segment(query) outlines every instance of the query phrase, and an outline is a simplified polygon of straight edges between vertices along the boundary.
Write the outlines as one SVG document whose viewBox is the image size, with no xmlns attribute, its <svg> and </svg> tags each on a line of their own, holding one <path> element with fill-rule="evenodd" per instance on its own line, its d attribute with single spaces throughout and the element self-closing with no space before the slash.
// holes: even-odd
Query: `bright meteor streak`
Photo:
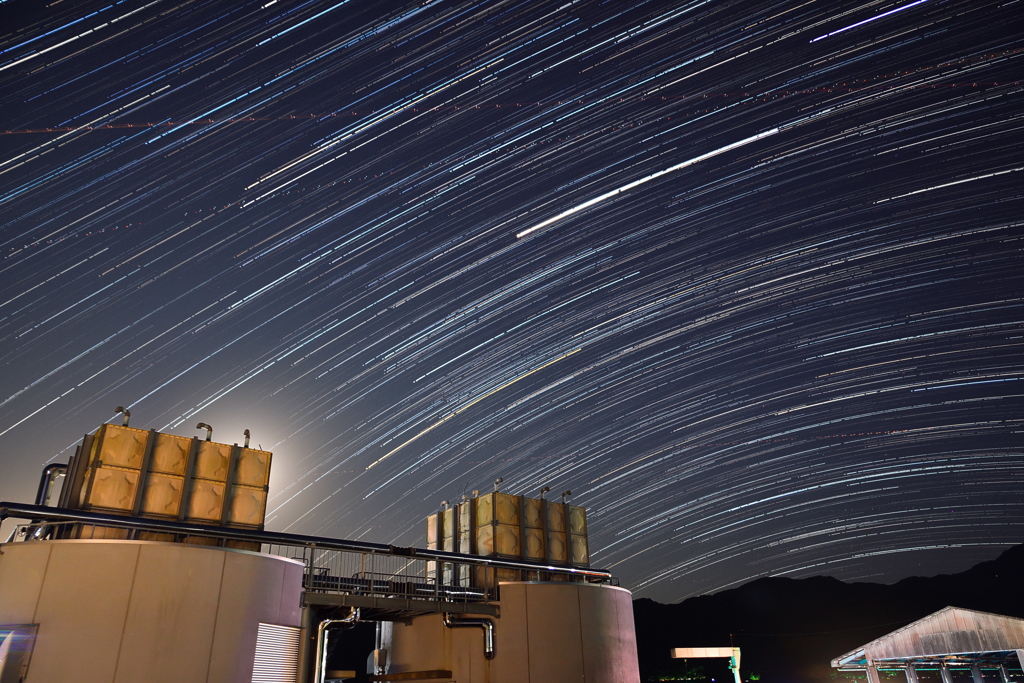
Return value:
<svg viewBox="0 0 1024 683">
<path fill-rule="evenodd" d="M 516 234 L 516 238 L 522 238 L 555 222 L 606 200 L 614 196 L 672 172 L 697 163 L 769 136 L 779 132 L 780 128 L 774 128 L 687 160 L 671 167 L 634 181 L 575 206 Z"/>
</svg>

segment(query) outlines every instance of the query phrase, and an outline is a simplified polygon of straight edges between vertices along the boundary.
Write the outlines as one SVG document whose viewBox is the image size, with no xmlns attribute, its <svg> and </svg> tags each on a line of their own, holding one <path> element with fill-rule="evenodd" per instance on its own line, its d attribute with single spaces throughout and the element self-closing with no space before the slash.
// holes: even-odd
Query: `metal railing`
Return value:
<svg viewBox="0 0 1024 683">
<path fill-rule="evenodd" d="M 401 598 L 413 600 L 428 600 L 452 603 L 489 602 L 497 599 L 496 581 L 478 587 L 443 581 L 451 572 L 437 572 L 438 563 L 433 560 L 370 551 L 358 552 L 311 546 L 296 547 L 292 545 L 264 544 L 261 552 L 302 561 L 306 568 L 304 575 L 304 589 L 310 593 L 337 594 L 371 597 Z"/>
<path fill-rule="evenodd" d="M 61 539 L 110 539 L 168 541 L 198 545 L 209 545 L 263 553 L 300 561 L 304 566 L 303 587 L 307 592 L 383 598 L 399 598 L 435 603 L 477 603 L 497 601 L 499 580 L 545 580 L 606 583 L 613 581 L 610 572 L 582 567 L 564 567 L 537 562 L 471 555 L 437 550 L 403 547 L 338 539 L 213 526 L 4 502 L 0 502 L 0 522 L 9 517 L 30 521 L 17 526 L 8 542 Z"/>
</svg>

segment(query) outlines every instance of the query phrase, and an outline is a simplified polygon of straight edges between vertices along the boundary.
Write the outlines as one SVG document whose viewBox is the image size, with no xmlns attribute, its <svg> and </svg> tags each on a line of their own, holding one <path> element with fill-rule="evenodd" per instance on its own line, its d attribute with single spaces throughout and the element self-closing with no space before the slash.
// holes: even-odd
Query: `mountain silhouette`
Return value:
<svg viewBox="0 0 1024 683">
<path fill-rule="evenodd" d="M 732 682 L 726 660 L 672 660 L 669 651 L 675 647 L 720 647 L 732 644 L 741 647 L 741 671 L 744 681 L 758 680 L 762 683 L 814 683 L 849 679 L 831 669 L 830 660 L 948 605 L 1024 618 L 1024 544 L 1008 549 L 997 558 L 956 574 L 907 578 L 893 584 L 848 583 L 829 577 L 794 578 L 760 578 L 736 588 L 665 605 L 645 598 L 633 601 L 642 681 L 682 680 Z"/>
</svg>

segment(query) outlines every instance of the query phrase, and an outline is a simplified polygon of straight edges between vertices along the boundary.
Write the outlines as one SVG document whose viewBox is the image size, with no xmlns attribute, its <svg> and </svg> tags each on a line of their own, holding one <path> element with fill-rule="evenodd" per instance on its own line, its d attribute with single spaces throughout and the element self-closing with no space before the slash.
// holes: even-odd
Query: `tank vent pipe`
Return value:
<svg viewBox="0 0 1024 683">
<path fill-rule="evenodd" d="M 131 411 L 123 406 L 117 406 L 115 409 L 115 413 L 119 413 L 123 415 L 123 419 L 122 426 L 128 427 L 131 415 Z"/>
<path fill-rule="evenodd" d="M 454 617 L 449 613 L 443 613 L 443 624 L 449 628 L 472 627 L 478 627 L 483 628 L 484 634 L 484 652 L 485 658 L 489 660 L 494 658 L 495 652 L 495 629 L 494 622 L 488 618 L 462 618 Z"/>
<path fill-rule="evenodd" d="M 213 428 L 209 424 L 201 422 L 197 424 L 196 429 L 205 429 L 207 432 L 205 440 L 208 442 L 212 440 L 212 436 Z"/>
<path fill-rule="evenodd" d="M 360 612 L 359 608 L 352 608 L 351 614 L 343 619 L 325 619 L 320 622 L 317 629 L 316 652 L 314 679 L 315 683 L 324 683 L 326 675 L 327 645 L 327 629 L 334 625 L 342 625 L 343 628 L 353 628 L 360 618 Z"/>
<path fill-rule="evenodd" d="M 57 477 L 66 474 L 68 468 L 68 464 L 60 464 L 54 463 L 47 466 L 43 469 L 35 501 L 35 505 L 48 507 L 53 486 Z"/>
</svg>

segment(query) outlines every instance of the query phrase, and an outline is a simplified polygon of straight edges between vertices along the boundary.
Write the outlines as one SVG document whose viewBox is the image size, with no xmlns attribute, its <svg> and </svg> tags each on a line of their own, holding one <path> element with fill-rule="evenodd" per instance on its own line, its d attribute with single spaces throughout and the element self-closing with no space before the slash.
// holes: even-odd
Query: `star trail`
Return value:
<svg viewBox="0 0 1024 683">
<path fill-rule="evenodd" d="M 275 455 L 268 529 L 423 546 L 424 516 L 502 476 L 506 492 L 536 496 L 542 486 L 574 491 L 572 502 L 587 507 L 593 565 L 611 569 L 635 595 L 672 602 L 767 575 L 881 581 L 960 570 L 1024 540 L 1024 95 L 1020 3 L 955 0 L 753 3 L 713 1 L 425 2 L 144 0 L 42 4 L 11 0 L 0 4 L 0 453 L 0 499 L 30 501 L 43 465 L 68 459 L 81 436 L 129 405 L 134 425 L 192 436 L 199 420 L 213 425 L 215 441 L 240 442 L 243 428 Z"/>
</svg>

